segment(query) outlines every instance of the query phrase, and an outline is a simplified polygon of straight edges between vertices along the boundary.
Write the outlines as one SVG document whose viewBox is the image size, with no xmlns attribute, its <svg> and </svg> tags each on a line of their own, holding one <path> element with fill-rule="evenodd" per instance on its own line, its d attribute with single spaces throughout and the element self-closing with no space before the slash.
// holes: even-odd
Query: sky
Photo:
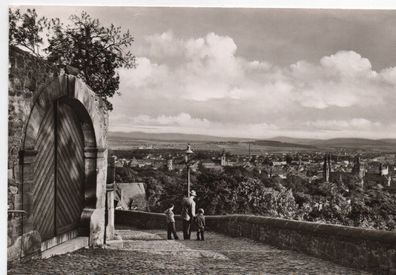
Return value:
<svg viewBox="0 0 396 275">
<path fill-rule="evenodd" d="M 130 30 L 135 39 L 131 49 L 136 56 L 137 68 L 132 70 L 120 69 L 120 95 L 113 98 L 114 111 L 110 112 L 110 131 L 173 132 L 235 137 L 266 138 L 281 136 L 312 138 L 356 137 L 373 138 L 396 138 L 396 12 L 373 10 L 338 10 L 223 8 L 161 8 L 117 7 L 35 7 L 40 16 L 60 18 L 66 22 L 69 15 L 86 11 L 105 25 L 114 24 Z"/>
<path fill-rule="evenodd" d="M 387 0 L 345 0 L 341 1 L 321 0 L 259 0 L 91 0 L 28 0 L 24 3 L 34 4 L 40 15 L 62 18 L 65 22 L 69 16 L 85 10 L 105 24 L 113 23 L 131 31 L 136 39 L 131 49 L 137 56 L 139 65 L 136 70 L 121 72 L 121 96 L 113 98 L 114 110 L 110 115 L 110 130 L 117 131 L 175 132 L 263 138 L 281 135 L 295 137 L 325 138 L 342 137 L 396 138 L 395 118 L 396 114 L 395 102 L 396 68 L 395 41 L 396 5 Z M 108 5 L 207 5 L 293 7 L 387 9 L 382 11 L 370 10 L 291 10 L 224 8 L 199 9 L 195 8 L 143 8 L 107 7 L 103 8 L 61 7 L 37 7 L 38 3 L 46 4 L 91 5 L 103 4 Z M 0 86 L 6 91 L 8 82 L 7 4 L 16 4 L 18 0 L 0 1 L 0 19 L 4 21 L 0 26 L 0 48 L 4 54 L 0 56 Z M 3 131 L 0 149 L 1 182 L 7 181 L 7 131 Z M 7 94 L 3 93 L 0 121 L 0 129 L 7 129 Z M 0 196 L 0 201 L 5 206 L 7 201 L 7 193 L 4 189 Z M 5 207 L 0 215 L 3 225 L 7 223 Z M 7 252 L 4 248 L 0 253 L 0 259 L 5 261 Z M 6 227 L 2 226 L 0 236 L 6 236 Z M 6 239 L 0 237 L 0 243 L 5 245 Z M 3 265 L 4 274 L 7 268 Z"/>
</svg>

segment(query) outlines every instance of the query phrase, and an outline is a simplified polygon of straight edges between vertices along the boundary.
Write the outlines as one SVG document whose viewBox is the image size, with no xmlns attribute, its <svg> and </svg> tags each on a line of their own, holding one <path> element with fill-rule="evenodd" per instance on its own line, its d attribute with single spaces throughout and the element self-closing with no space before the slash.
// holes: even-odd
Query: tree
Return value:
<svg viewBox="0 0 396 275">
<path fill-rule="evenodd" d="M 39 19 L 35 10 L 28 9 L 23 15 L 19 10 L 13 11 L 9 8 L 9 23 L 10 27 L 9 38 L 10 45 L 22 47 L 28 50 L 37 56 L 44 54 L 46 55 L 42 56 L 55 65 L 75 67 L 79 72 L 78 76 L 82 78 L 100 98 L 102 98 L 108 110 L 112 110 L 112 105 L 108 100 L 118 91 L 120 79 L 119 78 L 118 69 L 123 68 L 135 68 L 135 57 L 129 49 L 134 40 L 129 31 L 123 32 L 120 27 L 117 27 L 112 24 L 108 27 L 102 26 L 98 19 L 93 19 L 86 12 L 82 12 L 80 16 L 74 15 L 70 16 L 71 24 L 66 26 L 57 18 L 50 20 L 44 17 Z M 45 44 L 43 40 L 43 31 L 46 30 L 46 34 L 48 45 L 43 51 L 40 51 L 39 45 Z"/>
<path fill-rule="evenodd" d="M 290 165 L 292 163 L 293 159 L 293 157 L 289 154 L 287 154 L 285 158 L 287 164 Z"/>
<path fill-rule="evenodd" d="M 58 21 L 52 21 L 50 28 L 54 33 L 48 39 L 49 45 L 46 49 L 49 61 L 59 65 L 69 65 L 76 68 L 80 71 L 80 75 L 85 81 L 104 101 L 108 109 L 112 110 L 112 105 L 107 99 L 115 94 L 119 87 L 119 75 L 116 69 L 123 68 L 135 68 L 135 56 L 128 49 L 133 42 L 133 38 L 130 34 L 129 30 L 122 32 L 121 27 L 117 27 L 112 24 L 108 27 L 101 26 L 98 19 L 92 19 L 86 12 L 82 12 L 81 16 L 72 15 L 70 18 L 72 24 L 65 27 Z"/>
<path fill-rule="evenodd" d="M 14 13 L 10 8 L 9 11 L 9 46 L 19 46 L 27 50 L 36 56 L 40 56 L 40 51 L 39 46 L 43 43 L 43 39 L 40 34 L 46 26 L 48 21 L 45 17 L 39 18 L 35 10 L 36 9 L 27 9 L 25 13 L 22 14 L 18 8 Z"/>
</svg>

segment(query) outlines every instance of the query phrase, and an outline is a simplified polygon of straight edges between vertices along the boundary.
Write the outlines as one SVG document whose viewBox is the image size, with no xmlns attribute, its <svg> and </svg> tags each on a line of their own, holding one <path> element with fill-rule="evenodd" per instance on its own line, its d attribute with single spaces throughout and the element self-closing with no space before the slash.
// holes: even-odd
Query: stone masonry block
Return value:
<svg viewBox="0 0 396 275">
<path fill-rule="evenodd" d="M 105 212 L 105 208 L 97 208 L 99 209 L 95 209 L 91 217 L 90 224 L 90 246 L 93 247 L 102 247 L 104 243 L 105 222 Z"/>
</svg>

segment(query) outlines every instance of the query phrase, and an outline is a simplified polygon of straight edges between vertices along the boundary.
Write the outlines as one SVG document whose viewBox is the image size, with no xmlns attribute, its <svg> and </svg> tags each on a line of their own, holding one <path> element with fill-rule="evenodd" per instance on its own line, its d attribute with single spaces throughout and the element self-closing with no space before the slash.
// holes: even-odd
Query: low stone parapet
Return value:
<svg viewBox="0 0 396 275">
<path fill-rule="evenodd" d="M 132 226 L 143 229 L 162 229 L 166 230 L 166 221 L 165 214 L 159 213 L 154 213 L 141 211 L 119 210 L 115 210 L 115 225 L 127 225 Z M 175 215 L 176 225 L 176 230 L 182 230 L 182 220 L 179 215 Z"/>
<path fill-rule="evenodd" d="M 363 229 L 359 228 L 282 219 L 247 215 L 226 215 L 222 216 L 206 216 L 207 229 L 235 237 L 244 237 L 286 249 L 295 250 L 310 255 L 331 261 L 346 266 L 372 271 L 378 274 L 396 274 L 396 232 Z M 146 229 L 166 228 L 165 215 L 158 213 L 150 213 L 146 212 L 117 210 L 115 216 L 117 225 L 128 225 Z M 176 225 L 179 231 L 182 225 L 181 217 L 176 215 Z"/>
</svg>

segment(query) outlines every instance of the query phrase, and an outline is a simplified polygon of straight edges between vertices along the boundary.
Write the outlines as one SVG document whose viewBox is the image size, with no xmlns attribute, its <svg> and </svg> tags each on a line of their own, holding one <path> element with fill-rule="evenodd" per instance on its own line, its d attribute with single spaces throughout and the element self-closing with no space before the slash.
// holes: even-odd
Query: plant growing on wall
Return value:
<svg viewBox="0 0 396 275">
<path fill-rule="evenodd" d="M 50 19 L 43 17 L 39 19 L 35 10 L 27 10 L 26 13 L 22 13 L 18 10 L 13 11 L 9 9 L 9 22 L 10 28 L 9 41 L 10 45 L 21 47 L 28 50 L 37 56 L 43 55 L 49 62 L 56 65 L 73 67 L 78 70 L 78 74 L 106 104 L 107 109 L 112 110 L 112 105 L 108 99 L 112 97 L 118 92 L 120 79 L 119 78 L 118 69 L 123 68 L 135 68 L 135 57 L 130 50 L 131 45 L 134 40 L 128 29 L 125 33 L 121 28 L 112 24 L 107 27 L 101 25 L 98 19 L 93 19 L 87 12 L 82 12 L 80 16 L 74 15 L 70 15 L 70 24 L 64 25 L 58 18 Z M 40 52 L 40 45 L 46 45 Z M 43 41 L 46 36 L 47 40 Z"/>
<path fill-rule="evenodd" d="M 40 50 L 39 46 L 43 44 L 43 38 L 41 35 L 43 31 L 46 27 L 49 19 L 43 17 L 39 18 L 35 10 L 33 9 L 27 9 L 25 13 L 21 13 L 19 9 L 13 11 L 9 8 L 9 46 L 18 46 L 28 51 L 36 56 L 40 56 Z"/>
<path fill-rule="evenodd" d="M 48 39 L 49 45 L 45 50 L 48 54 L 48 60 L 59 65 L 69 65 L 78 69 L 81 76 L 85 81 L 104 101 L 109 109 L 112 110 L 112 105 L 107 99 L 115 94 L 119 87 L 119 77 L 117 69 L 124 67 L 129 68 L 135 67 L 135 58 L 129 49 L 133 41 L 133 38 L 128 30 L 124 33 L 119 26 L 117 27 L 112 24 L 108 27 L 101 26 L 99 20 L 91 18 L 86 12 L 82 12 L 81 16 L 73 15 L 70 18 L 72 24 L 65 26 L 57 20 L 52 20 L 50 26 L 52 33 Z"/>
</svg>

